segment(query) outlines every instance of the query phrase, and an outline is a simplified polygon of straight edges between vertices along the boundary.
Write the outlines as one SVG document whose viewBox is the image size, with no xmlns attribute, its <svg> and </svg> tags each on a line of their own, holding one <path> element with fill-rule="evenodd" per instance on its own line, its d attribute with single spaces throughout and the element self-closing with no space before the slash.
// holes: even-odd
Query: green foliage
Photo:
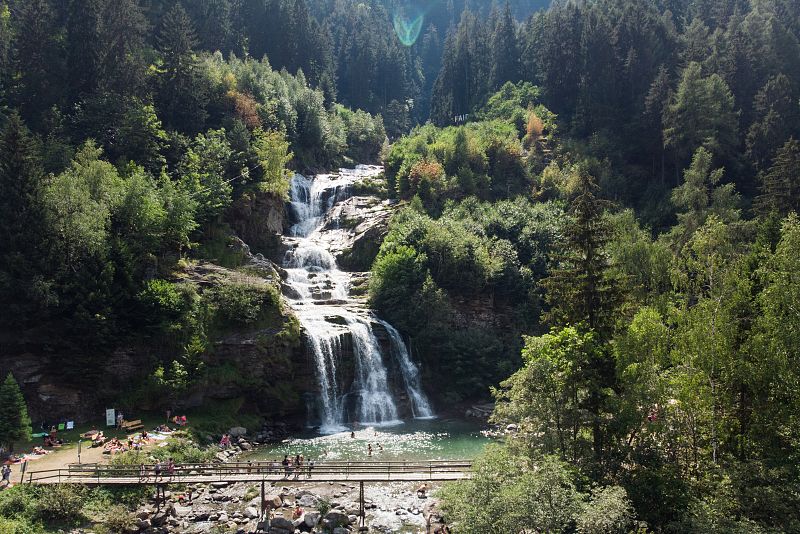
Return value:
<svg viewBox="0 0 800 534">
<path fill-rule="evenodd" d="M 0 443 L 12 451 L 14 442 L 29 441 L 31 432 L 31 422 L 28 415 L 27 406 L 21 390 L 13 375 L 9 373 L 0 387 Z"/>
<path fill-rule="evenodd" d="M 217 319 L 222 325 L 235 325 L 246 326 L 255 324 L 260 320 L 280 310 L 280 293 L 270 284 L 259 284 L 243 281 L 234 281 L 221 284 L 215 287 L 209 296 L 210 303 L 214 306 Z"/>
<path fill-rule="evenodd" d="M 594 489 L 589 499 L 577 489 L 575 473 L 566 464 L 551 456 L 538 457 L 534 460 L 508 452 L 506 448 L 495 446 L 489 448 L 475 463 L 471 480 L 447 485 L 441 493 L 445 515 L 454 528 L 454 532 L 473 532 L 504 533 L 527 529 L 537 532 L 572 532 L 577 526 L 578 532 L 597 533 L 627 533 L 632 520 L 630 503 L 623 487 L 610 486 Z"/>
<path fill-rule="evenodd" d="M 492 198 L 512 198 L 526 190 L 530 183 L 523 167 L 521 148 L 517 133 L 509 123 L 501 120 L 472 123 L 465 126 L 440 129 L 430 125 L 418 128 L 411 135 L 400 140 L 393 145 L 386 159 L 386 173 L 390 189 L 394 188 L 399 198 L 407 199 L 419 194 L 428 210 L 435 213 L 441 211 L 447 199 L 461 200 L 469 196 L 476 196 L 484 200 Z"/>
<path fill-rule="evenodd" d="M 87 492 L 86 487 L 69 484 L 58 484 L 41 487 L 37 496 L 36 511 L 37 517 L 41 520 L 52 522 L 61 522 L 74 525 L 84 517 L 82 511 Z"/>
<path fill-rule="evenodd" d="M 261 163 L 262 177 L 258 187 L 262 190 L 282 198 L 288 197 L 290 174 L 286 167 L 293 156 L 289 149 L 289 144 L 281 132 L 265 132 L 257 130 L 254 135 L 253 149 L 257 155 L 260 165 Z"/>
</svg>

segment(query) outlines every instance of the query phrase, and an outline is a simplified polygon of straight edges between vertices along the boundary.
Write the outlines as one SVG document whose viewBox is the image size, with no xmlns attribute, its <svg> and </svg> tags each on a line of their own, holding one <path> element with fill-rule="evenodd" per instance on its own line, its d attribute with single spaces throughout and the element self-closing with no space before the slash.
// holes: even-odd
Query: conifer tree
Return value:
<svg viewBox="0 0 800 534">
<path fill-rule="evenodd" d="M 515 26 L 508 1 L 506 2 L 504 11 L 499 17 L 492 36 L 492 89 L 496 90 L 507 81 L 517 82 L 519 77 L 519 55 L 515 30 Z"/>
<path fill-rule="evenodd" d="M 775 161 L 768 171 L 762 175 L 762 186 L 761 193 L 756 199 L 755 203 L 757 211 L 763 214 L 774 213 L 784 216 L 793 211 L 800 212 L 800 142 L 792 137 L 778 152 Z"/>
<path fill-rule="evenodd" d="M 10 372 L 0 387 L 0 444 L 7 446 L 9 451 L 13 451 L 14 442 L 29 440 L 32 429 L 24 397 L 17 382 Z"/>
<path fill-rule="evenodd" d="M 15 112 L 9 119 L 0 139 L 0 219 L 4 222 L 0 235 L 0 300 L 5 308 L 0 323 L 23 324 L 35 306 L 37 289 L 40 285 L 45 223 L 42 200 L 42 187 L 43 173 L 38 161 L 32 140 L 20 117 Z"/>
<path fill-rule="evenodd" d="M 196 133 L 201 129 L 207 116 L 205 108 L 208 97 L 206 89 L 202 83 L 194 51 L 197 41 L 192 21 L 180 3 L 176 3 L 164 17 L 157 35 L 157 46 L 163 60 L 163 67 L 159 77 L 159 93 L 157 98 L 163 121 L 165 126 L 186 133 Z"/>
<path fill-rule="evenodd" d="M 48 112 L 63 97 L 63 89 L 60 84 L 64 71 L 64 64 L 61 57 L 63 49 L 59 39 L 59 31 L 54 13 L 47 0 L 31 0 L 20 7 L 18 23 L 19 27 L 14 62 L 19 76 L 16 82 L 14 100 L 24 118 L 33 129 L 37 130 L 43 112 Z"/>
<path fill-rule="evenodd" d="M 576 169 L 573 176 L 575 193 L 570 208 L 572 219 L 565 229 L 565 253 L 558 258 L 558 263 L 542 283 L 547 293 L 547 301 L 551 307 L 545 318 L 552 324 L 581 324 L 602 334 L 608 334 L 613 323 L 613 312 L 619 301 L 619 292 L 615 284 L 608 275 L 608 258 L 604 249 L 611 236 L 611 228 L 604 214 L 607 202 L 597 197 L 598 186 L 591 175 L 583 169 Z"/>
</svg>

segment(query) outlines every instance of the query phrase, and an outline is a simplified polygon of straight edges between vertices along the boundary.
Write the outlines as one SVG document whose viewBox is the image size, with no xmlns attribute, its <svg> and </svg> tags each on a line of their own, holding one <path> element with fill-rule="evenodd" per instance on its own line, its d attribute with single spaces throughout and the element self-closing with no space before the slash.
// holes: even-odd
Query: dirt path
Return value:
<svg viewBox="0 0 800 534">
<path fill-rule="evenodd" d="M 56 469 L 65 469 L 71 464 L 78 463 L 77 450 L 77 443 L 70 443 L 56 449 L 51 449 L 49 453 L 36 459 L 27 462 L 26 472 Z M 81 453 L 81 463 L 108 463 L 113 456 L 103 454 L 103 447 L 91 447 L 91 442 L 83 439 Z M 19 484 L 23 463 L 11 464 L 12 472 L 11 478 L 12 484 Z M 151 448 L 155 445 L 151 442 L 144 447 L 144 450 Z"/>
</svg>

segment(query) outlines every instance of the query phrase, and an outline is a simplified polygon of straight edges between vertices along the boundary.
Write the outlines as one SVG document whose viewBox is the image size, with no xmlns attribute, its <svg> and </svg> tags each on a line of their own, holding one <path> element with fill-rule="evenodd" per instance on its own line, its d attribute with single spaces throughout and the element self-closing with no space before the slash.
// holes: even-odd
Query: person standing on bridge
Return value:
<svg viewBox="0 0 800 534">
<path fill-rule="evenodd" d="M 161 460 L 158 460 L 154 467 L 154 481 L 157 482 L 161 477 L 162 479 L 161 471 L 162 473 L 162 465 Z"/>
<path fill-rule="evenodd" d="M 311 478 L 312 470 L 314 468 L 315 462 L 312 458 L 308 458 L 308 463 L 307 478 Z"/>
<path fill-rule="evenodd" d="M 291 468 L 290 466 L 291 462 L 288 458 L 288 455 L 285 455 L 283 460 L 282 463 L 284 470 L 284 478 L 288 478 L 290 473 Z"/>
<path fill-rule="evenodd" d="M 174 477 L 175 473 L 175 463 L 173 459 L 174 458 L 169 458 L 166 469 L 167 473 L 170 478 Z"/>
<path fill-rule="evenodd" d="M 3 466 L 2 471 L 2 480 L 4 484 L 5 488 L 11 485 L 10 479 L 11 473 L 11 469 L 10 465 L 7 464 Z"/>
<path fill-rule="evenodd" d="M 140 482 L 147 482 L 149 478 L 148 473 L 147 475 L 147 470 L 144 463 L 141 463 L 139 469 L 139 478 Z"/>
</svg>

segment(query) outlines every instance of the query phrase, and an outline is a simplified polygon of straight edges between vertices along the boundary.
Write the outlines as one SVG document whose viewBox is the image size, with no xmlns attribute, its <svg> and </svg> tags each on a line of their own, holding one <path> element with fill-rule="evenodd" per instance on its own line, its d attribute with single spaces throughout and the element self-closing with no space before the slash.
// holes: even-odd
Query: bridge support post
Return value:
<svg viewBox="0 0 800 534">
<path fill-rule="evenodd" d="M 365 531 L 367 530 L 365 516 L 365 496 L 364 483 L 362 480 L 359 484 L 360 488 L 359 493 L 359 532 Z"/>
<path fill-rule="evenodd" d="M 265 513 L 265 480 L 263 479 L 262 478 L 261 487 L 260 511 L 260 516 L 263 520 Z"/>
</svg>

